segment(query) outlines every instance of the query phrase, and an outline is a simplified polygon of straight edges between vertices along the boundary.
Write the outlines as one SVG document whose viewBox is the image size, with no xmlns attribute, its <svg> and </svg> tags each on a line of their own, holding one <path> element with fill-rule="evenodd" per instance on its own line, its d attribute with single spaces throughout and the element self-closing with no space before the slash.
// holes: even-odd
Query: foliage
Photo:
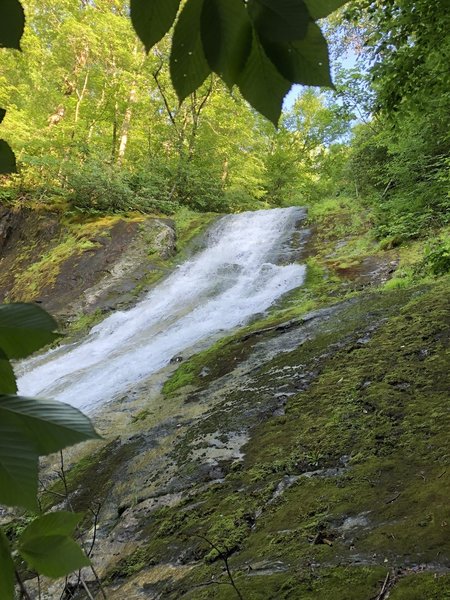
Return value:
<svg viewBox="0 0 450 600">
<path fill-rule="evenodd" d="M 293 83 L 328 86 L 332 85 L 329 70 L 327 43 L 315 21 L 325 16 L 343 4 L 346 0 L 331 0 L 320 2 L 298 0 L 289 2 L 276 0 L 253 0 L 245 4 L 240 0 L 189 0 L 183 5 L 175 25 L 170 60 L 172 81 L 181 103 L 190 94 L 200 87 L 211 72 L 218 74 L 229 87 L 238 86 L 242 94 L 252 106 L 276 124 L 281 113 L 283 99 Z M 131 0 L 131 19 L 138 34 L 148 51 L 169 31 L 177 15 L 180 4 L 180 0 Z"/>
<path fill-rule="evenodd" d="M 348 135 L 351 115 L 335 102 L 332 95 L 310 89 L 306 89 L 301 91 L 295 99 L 291 108 L 284 113 L 278 130 L 271 135 L 265 158 L 265 166 L 264 189 L 267 200 L 276 205 L 306 204 L 328 193 L 327 176 L 336 181 L 340 168 L 338 157 L 345 153 L 339 141 Z"/>
<path fill-rule="evenodd" d="M 132 37 L 126 8 L 106 0 L 78 5 L 25 0 L 28 20 L 24 40 L 20 41 L 25 28 L 24 12 L 19 0 L 9 0 L 1 6 L 0 46 L 25 50 L 25 56 L 3 55 L 0 100 L 10 105 L 6 132 L 19 152 L 28 137 L 27 151 L 19 156 L 26 162 L 26 153 L 35 156 L 43 152 L 55 156 L 53 148 L 57 147 L 60 158 L 53 173 L 59 180 L 65 162 L 75 159 L 93 158 L 93 142 L 99 142 L 103 163 L 108 153 L 111 164 L 121 165 L 127 148 L 133 141 L 136 149 L 143 150 L 142 143 L 150 154 L 161 149 L 154 135 L 141 126 L 138 134 L 134 125 L 140 113 L 152 122 L 155 117 L 161 122 L 153 130 L 162 132 L 172 128 L 174 146 L 181 162 L 192 157 L 202 112 L 215 86 L 212 73 L 218 74 L 230 89 L 236 85 L 243 96 L 261 113 L 277 124 L 284 97 L 293 83 L 331 86 L 327 43 L 315 21 L 325 16 L 343 4 L 346 0 L 323 0 L 319 3 L 308 0 L 281 3 L 277 0 L 253 0 L 246 4 L 239 0 L 190 0 L 181 5 L 180 0 L 132 0 L 131 5 L 131 20 L 147 51 L 154 49 L 146 58 Z M 8 143 L 2 140 L 0 144 L 0 174 L 16 171 L 15 158 Z M 183 108 L 172 102 L 167 84 L 171 78 L 180 102 L 185 101 Z M 175 21 L 170 59 L 164 37 Z M 99 131 L 110 124 L 111 140 Z M 29 112 L 24 99 L 28 94 L 32 108 Z M 149 87 L 153 107 L 148 108 Z M 212 198 L 216 192 L 214 187 L 207 193 Z M 1 108 L 0 122 L 6 112 Z M 28 85 L 33 93 L 24 92 Z M 148 86 L 153 79 L 157 86 Z M 170 75 L 166 70 L 170 61 Z M 110 209 L 116 210 L 114 201 Z"/>
<path fill-rule="evenodd" d="M 443 275 L 450 272 L 450 235 L 445 238 L 440 240 L 437 240 L 429 245 L 426 250 L 423 262 L 433 275 Z"/>
<path fill-rule="evenodd" d="M 56 322 L 40 307 L 29 304 L 0 305 L 0 420 L 0 503 L 9 506 L 19 506 L 34 512 L 38 510 L 37 494 L 38 486 L 38 457 L 54 453 L 84 440 L 98 438 L 89 419 L 73 407 L 56 401 L 27 398 L 15 395 L 17 387 L 10 360 L 24 358 L 56 338 Z M 17 548 L 20 554 L 37 572 L 53 577 L 59 577 L 90 563 L 71 535 L 81 516 L 72 513 L 56 512 L 38 517 L 21 533 L 17 542 Z M 0 568 L 2 575 L 0 586 L 1 598 L 7 600 L 14 598 L 15 568 L 8 539 L 0 529 Z"/>
<path fill-rule="evenodd" d="M 357 193 L 366 196 L 374 209 L 378 236 L 384 238 L 387 245 L 396 246 L 407 240 L 429 235 L 448 223 L 449 206 L 449 190 L 448 159 L 450 148 L 450 98 L 447 79 L 448 62 L 450 57 L 450 16 L 446 2 L 391 0 L 383 4 L 360 0 L 351 4 L 346 11 L 347 25 L 359 27 L 359 64 L 368 74 L 358 74 L 357 69 L 353 69 L 349 78 L 340 77 L 342 97 L 352 101 L 365 122 L 356 127 L 351 146 L 348 177 L 353 183 Z M 366 88 L 369 92 L 371 117 L 368 116 L 368 106 L 361 94 Z"/>
</svg>

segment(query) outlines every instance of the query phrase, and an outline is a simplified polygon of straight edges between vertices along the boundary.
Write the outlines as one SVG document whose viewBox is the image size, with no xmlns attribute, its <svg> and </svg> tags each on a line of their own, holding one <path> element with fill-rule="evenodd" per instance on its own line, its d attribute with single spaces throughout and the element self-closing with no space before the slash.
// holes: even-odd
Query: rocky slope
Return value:
<svg viewBox="0 0 450 600">
<path fill-rule="evenodd" d="M 397 257 L 388 251 L 345 264 L 338 250 L 351 239 L 326 239 L 320 224 L 307 245 L 298 245 L 297 260 L 313 255 L 320 258 L 321 270 L 312 262 L 305 287 L 292 293 L 270 315 L 187 360 L 171 366 L 95 417 L 105 440 L 66 454 L 65 485 L 47 469 L 42 500 L 47 507 L 67 505 L 86 514 L 82 535 L 84 546 L 90 548 L 96 575 L 88 569 L 82 575 L 93 597 L 112 599 L 201 599 L 383 600 L 442 600 L 450 597 L 449 517 L 448 416 L 450 318 L 448 277 L 414 287 L 388 290 L 382 285 L 397 265 Z M 61 583 L 46 584 L 46 598 L 87 597 L 75 576 L 63 592 Z"/>
<path fill-rule="evenodd" d="M 112 310 L 129 306 L 136 302 L 137 297 L 168 272 L 180 253 L 193 236 L 216 216 L 210 214 L 182 213 L 177 222 L 168 218 L 135 214 L 93 218 L 66 218 L 59 213 L 26 209 L 11 209 L 0 206 L 0 301 L 22 301 L 39 303 L 56 317 L 64 329 L 82 330 Z"/>
</svg>

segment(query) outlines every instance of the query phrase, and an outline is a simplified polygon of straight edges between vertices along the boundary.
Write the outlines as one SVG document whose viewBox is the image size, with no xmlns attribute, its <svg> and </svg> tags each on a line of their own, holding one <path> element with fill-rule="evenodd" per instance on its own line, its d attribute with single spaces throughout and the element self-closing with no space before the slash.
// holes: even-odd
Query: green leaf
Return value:
<svg viewBox="0 0 450 600">
<path fill-rule="evenodd" d="M 304 0 L 307 7 L 312 18 L 315 20 L 326 17 L 327 16 L 348 2 L 348 0 Z"/>
<path fill-rule="evenodd" d="M 292 83 L 317 86 L 333 87 L 331 76 L 327 43 L 320 29 L 314 22 L 309 22 L 307 36 L 302 40 L 282 44 L 263 39 L 262 43 L 267 54 L 281 75 Z"/>
<path fill-rule="evenodd" d="M 134 29 L 146 48 L 147 52 L 169 31 L 174 21 L 180 5 L 180 0 L 131 0 L 130 7 L 131 18 Z"/>
<path fill-rule="evenodd" d="M 38 454 L 33 443 L 27 437 L 19 426 L 5 422 L 0 410 L 0 503 L 9 506 L 21 506 L 33 511 L 37 511 L 38 469 Z"/>
<path fill-rule="evenodd" d="M 170 67 L 171 79 L 179 99 L 181 102 L 202 84 L 211 71 L 204 55 L 200 30 L 201 16 L 203 5 L 203 0 L 189 0 L 184 6 L 176 24 L 173 36 L 170 60 Z"/>
<path fill-rule="evenodd" d="M 16 303 L 10 304 L 0 305 L 0 347 L 10 359 L 22 358 L 26 357 L 47 344 L 55 340 L 59 336 L 54 332 L 57 328 L 57 323 L 48 313 L 38 306 L 33 304 Z"/>
<path fill-rule="evenodd" d="M 15 173 L 17 169 L 15 156 L 13 152 L 8 143 L 3 140 L 0 140 L 0 175 Z"/>
<path fill-rule="evenodd" d="M 57 511 L 45 514 L 33 520 L 23 531 L 20 537 L 19 543 L 20 547 L 38 537 L 46 535 L 53 535 L 72 536 L 77 526 L 83 517 L 83 513 L 78 513 L 66 511 Z"/>
<path fill-rule="evenodd" d="M 3 531 L 0 528 L 0 598 L 3 600 L 14 600 L 14 581 L 15 569 L 11 554 L 9 543 Z"/>
<path fill-rule="evenodd" d="M 66 404 L 50 400 L 41 400 L 9 395 L 0 395 L 0 502 L 9 506 L 18 505 L 35 511 L 36 505 L 38 456 L 49 454 L 88 439 L 95 439 L 100 437 L 95 431 L 89 419 L 75 408 Z"/>
<path fill-rule="evenodd" d="M 13 48 L 20 50 L 20 41 L 23 34 L 25 23 L 25 15 L 21 3 L 17 0 L 1 0 L 0 5 L 0 47 Z"/>
<path fill-rule="evenodd" d="M 6 355 L 0 348 L 0 393 L 9 394 L 14 394 L 17 390 L 16 380 L 14 374 L 12 367 Z"/>
<path fill-rule="evenodd" d="M 270 41 L 281 42 L 291 41 L 301 39 L 306 35 L 310 18 L 309 12 L 303 0 L 252 0 L 249 3 L 249 10 L 258 33 L 262 37 Z"/>
<path fill-rule="evenodd" d="M 76 408 L 64 403 L 53 400 L 0 395 L 0 410 L 1 422 L 15 422 L 33 443 L 39 455 L 47 455 L 67 447 L 89 439 L 101 439 L 95 431 L 89 418 Z"/>
<path fill-rule="evenodd" d="M 73 532 L 83 515 L 75 513 L 61 511 L 46 514 L 34 520 L 23 532 L 19 541 L 19 551 L 22 557 L 35 569 L 41 574 L 55 578 L 61 577 L 90 564 L 89 560 L 80 547 L 72 538 Z"/>
<path fill-rule="evenodd" d="M 0 124 L 1 124 L 6 114 L 6 110 L 2 108 L 0 108 Z"/>
<path fill-rule="evenodd" d="M 204 0 L 201 18 L 201 34 L 204 52 L 210 68 L 220 76 L 230 88 L 234 85 L 243 69 L 251 50 L 252 40 L 252 28 L 248 13 L 242 0 Z"/>
<path fill-rule="evenodd" d="M 255 32 L 250 55 L 244 69 L 239 78 L 238 83 L 239 88 L 244 98 L 259 112 L 266 116 L 276 127 L 281 113 L 283 100 L 290 87 L 290 83 L 280 75 L 266 55 L 262 46 Z"/>
</svg>

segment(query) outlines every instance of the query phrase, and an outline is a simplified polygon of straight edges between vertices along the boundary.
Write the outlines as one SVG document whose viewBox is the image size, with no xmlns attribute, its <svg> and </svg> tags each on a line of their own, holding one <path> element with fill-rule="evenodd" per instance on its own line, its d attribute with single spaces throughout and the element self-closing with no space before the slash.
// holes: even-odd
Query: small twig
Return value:
<svg viewBox="0 0 450 600">
<path fill-rule="evenodd" d="M 392 498 L 386 501 L 385 504 L 389 504 L 394 502 L 396 500 L 401 496 L 401 492 L 400 492 L 397 494 Z"/>
<path fill-rule="evenodd" d="M 81 579 L 81 584 L 85 591 L 89 599 L 90 600 L 94 600 L 94 599 L 88 588 L 86 583 L 82 577 Z"/>
<path fill-rule="evenodd" d="M 27 600 L 32 600 L 32 599 L 27 590 L 23 582 L 17 569 L 15 569 L 15 573 L 17 581 L 18 582 L 21 594 L 21 598 L 25 598 Z"/>
<path fill-rule="evenodd" d="M 64 463 L 63 452 L 64 451 L 60 450 L 60 458 L 61 470 L 60 474 L 62 482 L 63 482 L 64 490 L 68 503 L 69 501 L 69 494 L 66 475 Z"/>
<path fill-rule="evenodd" d="M 445 475 L 447 471 L 446 468 L 437 478 L 439 479 Z"/>
<path fill-rule="evenodd" d="M 387 586 L 389 581 L 390 576 L 390 572 L 388 571 L 385 578 L 383 585 L 380 591 L 375 600 L 383 600 L 383 599 L 385 596 L 387 590 Z"/>
<path fill-rule="evenodd" d="M 70 500 L 66 474 L 64 464 L 64 460 L 62 451 L 60 451 L 60 460 L 61 466 L 60 471 L 58 474 L 63 483 L 65 494 L 67 504 L 71 511 L 75 512 Z M 89 558 L 92 553 L 96 539 L 98 521 L 98 517 L 101 508 L 101 504 L 99 504 L 97 511 L 91 511 L 94 515 L 94 533 L 90 548 L 86 551 L 85 545 L 82 539 L 80 541 L 81 546 Z M 91 561 L 90 567 L 103 598 L 107 600 L 106 594 L 100 578 Z M 79 572 L 78 576 L 77 587 L 81 583 L 83 586 L 83 581 L 81 577 L 81 572 Z M 66 580 L 65 590 L 67 590 L 67 582 Z M 60 600 L 62 600 L 64 594 L 64 590 L 63 593 Z"/>
<path fill-rule="evenodd" d="M 244 600 L 242 595 L 236 585 L 229 567 L 228 561 L 228 557 L 212 542 L 204 536 L 196 534 L 197 536 L 205 541 L 214 549 L 218 552 L 220 558 L 223 560 L 230 583 L 234 589 L 237 595 L 240 600 Z"/>
</svg>

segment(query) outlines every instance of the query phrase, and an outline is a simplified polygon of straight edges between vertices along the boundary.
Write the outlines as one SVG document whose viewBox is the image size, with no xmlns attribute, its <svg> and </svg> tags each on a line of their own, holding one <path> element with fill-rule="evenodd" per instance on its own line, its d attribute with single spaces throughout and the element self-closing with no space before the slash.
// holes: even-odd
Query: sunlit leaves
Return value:
<svg viewBox="0 0 450 600">
<path fill-rule="evenodd" d="M 174 30 L 170 60 L 170 71 L 173 84 L 181 102 L 202 84 L 211 71 L 204 54 L 200 31 L 201 17 L 204 0 L 190 0 L 183 7 Z"/>
<path fill-rule="evenodd" d="M 38 457 L 52 453 L 85 440 L 99 438 L 89 419 L 78 410 L 66 404 L 50 400 L 40 400 L 10 395 L 0 395 L 0 503 L 12 506 L 18 505 L 32 510 L 36 509 Z"/>
<path fill-rule="evenodd" d="M 0 175 L 2 175 L 16 172 L 16 161 L 15 156 L 8 143 L 3 140 L 0 140 Z"/>
<path fill-rule="evenodd" d="M 219 74 L 229 87 L 235 84 L 249 56 L 252 43 L 252 29 L 247 10 L 241 0 L 204 0 L 202 15 L 201 32 L 204 51 L 208 62 L 212 70 Z"/>
<path fill-rule="evenodd" d="M 21 535 L 18 548 L 21 555 L 32 567 L 42 574 L 54 578 L 61 577 L 85 566 L 89 566 L 90 562 L 80 547 L 72 538 L 74 530 L 82 518 L 81 514 L 60 511 L 43 515 L 28 525 Z"/>
<path fill-rule="evenodd" d="M 147 50 L 147 51 L 163 37 L 170 29 L 176 17 L 180 4 L 180 0 L 131 0 L 130 7 L 132 24 L 134 28 Z"/>
<path fill-rule="evenodd" d="M 25 15 L 21 3 L 17 0 L 1 0 L 0 5 L 0 47 L 9 48 L 20 49 L 20 41 L 23 34 L 25 23 Z"/>
</svg>

